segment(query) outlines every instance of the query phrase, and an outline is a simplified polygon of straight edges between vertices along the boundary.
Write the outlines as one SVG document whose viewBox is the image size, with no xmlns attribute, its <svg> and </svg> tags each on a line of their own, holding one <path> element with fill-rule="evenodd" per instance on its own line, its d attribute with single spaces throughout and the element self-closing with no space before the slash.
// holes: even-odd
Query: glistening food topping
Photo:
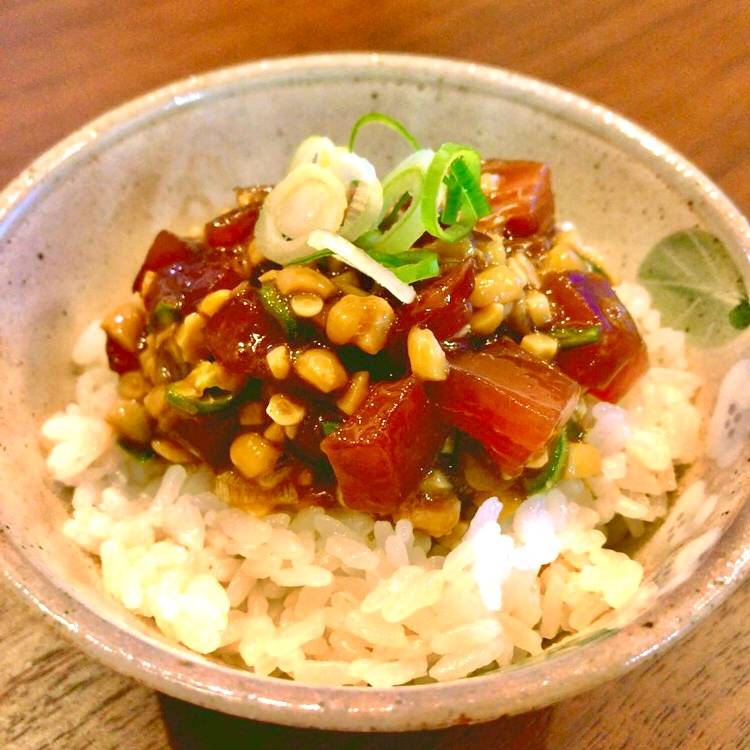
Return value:
<svg viewBox="0 0 750 750">
<path fill-rule="evenodd" d="M 311 472 L 315 479 L 302 495 L 388 517 L 405 508 L 421 508 L 439 493 L 473 508 L 477 497 L 462 475 L 463 453 L 489 457 L 501 481 L 538 473 L 570 423 L 583 389 L 616 401 L 646 369 L 645 346 L 606 278 L 571 246 L 561 262 L 558 245 L 571 239 L 556 230 L 549 169 L 535 162 L 484 161 L 471 147 L 447 142 L 435 150 L 421 148 L 401 125 L 381 116 L 366 116 L 355 125 L 349 149 L 320 136 L 305 139 L 292 159 L 287 175 L 275 186 L 242 189 L 242 205 L 208 223 L 201 237 L 182 238 L 164 231 L 155 240 L 133 285 L 137 296 L 126 312 L 112 315 L 106 321 L 111 367 L 122 374 L 138 372 L 150 387 L 139 402 L 144 408 L 119 406 L 112 420 L 124 444 L 141 453 L 156 444 L 176 444 L 192 459 L 235 472 L 252 487 L 266 473 L 286 471 L 279 495 Z M 395 127 L 414 148 L 381 182 L 370 162 L 350 149 L 362 127 L 375 120 Z M 242 418 L 248 403 L 257 403 L 268 418 L 252 425 Z M 446 477 L 438 492 L 420 486 L 430 470 Z M 385 492 L 372 479 L 378 465 L 389 479 Z M 293 416 L 279 417 L 279 403 L 294 404 Z"/>
<path fill-rule="evenodd" d="M 659 328 L 642 290 L 624 285 L 616 291 L 604 258 L 555 220 L 550 170 L 537 162 L 484 159 L 468 145 L 448 143 L 425 149 L 398 122 L 374 113 L 357 121 L 347 148 L 318 135 L 303 141 L 278 185 L 239 188 L 236 205 L 187 238 L 165 230 L 157 234 L 133 283 L 133 295 L 87 332 L 75 352 L 85 352 L 77 404 L 47 421 L 43 433 L 53 444 L 47 463 L 54 476 L 75 488 L 67 533 L 101 560 L 104 586 L 129 609 L 152 619 L 168 637 L 256 672 L 325 684 L 379 686 L 457 678 L 517 661 L 568 634 L 599 625 L 640 591 L 643 569 L 614 546 L 666 514 L 669 493 L 676 487 L 675 465 L 694 460 L 700 417 L 691 401 L 700 382 L 684 369 L 684 342 L 677 333 Z M 354 146 L 363 127 L 383 122 L 404 136 L 410 152 L 383 179 Z M 641 312 L 637 327 L 619 293 Z M 642 330 L 657 356 L 651 370 Z"/>
</svg>

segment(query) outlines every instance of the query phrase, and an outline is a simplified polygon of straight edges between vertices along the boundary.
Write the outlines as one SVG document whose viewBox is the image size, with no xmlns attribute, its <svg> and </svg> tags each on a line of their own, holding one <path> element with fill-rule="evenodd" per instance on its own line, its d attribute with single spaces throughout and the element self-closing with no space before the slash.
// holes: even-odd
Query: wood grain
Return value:
<svg viewBox="0 0 750 750">
<path fill-rule="evenodd" d="M 9 180 L 23 165 L 72 130 L 108 108 L 173 79 L 225 65 L 263 57 L 337 50 L 401 51 L 455 57 L 511 68 L 575 90 L 628 116 L 678 148 L 718 182 L 746 213 L 750 205 L 750 153 L 747 124 L 750 113 L 750 55 L 746 54 L 750 24 L 750 4 L 724 1 L 570 0 L 564 3 L 547 0 L 467 0 L 463 2 L 383 0 L 368 4 L 339 0 L 313 5 L 306 0 L 288 0 L 282 5 L 252 0 L 132 0 L 113 7 L 90 0 L 6 0 L 0 9 L 0 77 L 4 88 L 0 104 L 0 183 Z"/>
<path fill-rule="evenodd" d="M 745 214 L 750 212 L 750 3 L 725 0 L 571 0 L 563 3 L 550 0 L 381 0 L 377 3 L 237 0 L 127 0 L 117 4 L 86 0 L 3 0 L 0 11 L 0 183 L 5 183 L 47 147 L 107 109 L 172 80 L 222 66 L 270 56 L 339 50 L 380 50 L 447 56 L 510 68 L 574 90 L 620 112 L 672 144 L 716 181 Z M 294 730 L 226 717 L 160 695 L 102 667 L 63 642 L 39 615 L 31 612 L 3 585 L 0 591 L 0 747 L 15 750 L 50 748 L 203 749 L 245 747 L 466 749 L 475 747 L 577 750 L 631 748 L 750 748 L 750 626 L 750 586 L 745 585 L 694 633 L 667 654 L 615 682 L 546 710 L 479 726 L 404 735 L 356 735 Z"/>
</svg>

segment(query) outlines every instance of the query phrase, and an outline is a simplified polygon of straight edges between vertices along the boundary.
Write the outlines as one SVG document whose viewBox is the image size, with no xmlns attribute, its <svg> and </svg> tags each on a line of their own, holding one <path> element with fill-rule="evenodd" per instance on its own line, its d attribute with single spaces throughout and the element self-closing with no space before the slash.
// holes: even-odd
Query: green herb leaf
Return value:
<svg viewBox="0 0 750 750">
<path fill-rule="evenodd" d="M 748 296 L 742 279 L 732 259 L 719 239 L 703 229 L 694 228 L 677 232 L 664 238 L 654 246 L 639 268 L 638 278 L 651 294 L 653 304 L 660 311 L 663 325 L 685 331 L 691 344 L 702 347 L 721 346 L 740 334 L 739 330 L 750 326 L 750 310 L 746 310 Z"/>
</svg>

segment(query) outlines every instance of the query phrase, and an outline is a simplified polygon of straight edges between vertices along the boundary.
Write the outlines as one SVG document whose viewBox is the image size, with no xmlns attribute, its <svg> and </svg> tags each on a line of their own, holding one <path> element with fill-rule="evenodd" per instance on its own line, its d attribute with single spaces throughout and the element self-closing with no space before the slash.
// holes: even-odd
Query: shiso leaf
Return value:
<svg viewBox="0 0 750 750">
<path fill-rule="evenodd" d="M 725 344 L 750 325 L 750 307 L 748 303 L 748 293 L 738 270 L 722 242 L 712 234 L 697 227 L 672 233 L 656 244 L 643 261 L 638 272 L 638 279 L 650 293 L 654 306 L 661 312 L 662 325 L 685 331 L 691 344 L 701 347 L 713 347 Z"/>
</svg>

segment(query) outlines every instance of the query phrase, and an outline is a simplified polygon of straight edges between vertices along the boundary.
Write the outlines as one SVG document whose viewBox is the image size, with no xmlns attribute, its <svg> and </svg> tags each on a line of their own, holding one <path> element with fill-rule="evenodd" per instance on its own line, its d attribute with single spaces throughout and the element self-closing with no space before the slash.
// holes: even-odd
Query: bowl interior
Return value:
<svg viewBox="0 0 750 750">
<path fill-rule="evenodd" d="M 128 294 L 130 284 L 155 233 L 163 228 L 186 232 L 233 203 L 235 186 L 278 181 L 294 148 L 307 134 L 324 134 L 344 144 L 357 117 L 374 109 L 398 118 L 426 146 L 450 140 L 469 143 L 485 154 L 545 161 L 551 165 L 558 217 L 576 223 L 585 240 L 615 260 L 625 278 L 632 278 L 645 253 L 666 234 L 697 225 L 716 233 L 749 279 L 747 223 L 705 177 L 662 144 L 616 116 L 564 92 L 506 72 L 454 62 L 403 57 L 350 55 L 282 60 L 227 70 L 177 84 L 109 113 L 47 154 L 5 191 L 0 206 L 0 278 L 4 291 L 0 312 L 0 371 L 7 393 L 0 405 L 0 472 L 5 494 L 0 509 L 2 548 L 11 579 L 52 614 L 85 647 L 115 667 L 181 697 L 233 713 L 287 723 L 336 728 L 402 729 L 451 724 L 463 715 L 474 721 L 542 705 L 620 672 L 655 645 L 668 641 L 682 615 L 695 616 L 697 594 L 679 589 L 660 600 L 636 603 L 625 619 L 634 619 L 641 609 L 660 626 L 646 630 L 625 624 L 606 642 L 597 668 L 587 663 L 593 643 L 550 655 L 532 665 L 475 681 L 478 686 L 395 689 L 391 691 L 324 690 L 241 674 L 166 644 L 156 633 L 115 606 L 101 590 L 95 565 L 60 533 L 67 511 L 66 499 L 46 477 L 38 431 L 45 418 L 73 398 L 74 377 L 69 363 L 74 341 L 86 325 Z M 724 471 L 708 460 L 699 461 L 684 481 L 700 475 L 718 500 L 696 523 L 694 509 L 672 514 L 664 527 L 638 553 L 651 579 L 667 592 L 689 574 L 738 513 L 748 493 L 748 446 L 740 460 Z M 724 373 L 749 350 L 747 334 L 694 360 L 707 385 L 704 400 L 710 405 Z M 357 148 L 383 170 L 405 155 L 405 145 L 390 131 L 374 128 L 363 132 Z M 730 560 L 737 580 L 748 564 Z M 721 593 L 703 590 L 701 607 Z"/>
</svg>

